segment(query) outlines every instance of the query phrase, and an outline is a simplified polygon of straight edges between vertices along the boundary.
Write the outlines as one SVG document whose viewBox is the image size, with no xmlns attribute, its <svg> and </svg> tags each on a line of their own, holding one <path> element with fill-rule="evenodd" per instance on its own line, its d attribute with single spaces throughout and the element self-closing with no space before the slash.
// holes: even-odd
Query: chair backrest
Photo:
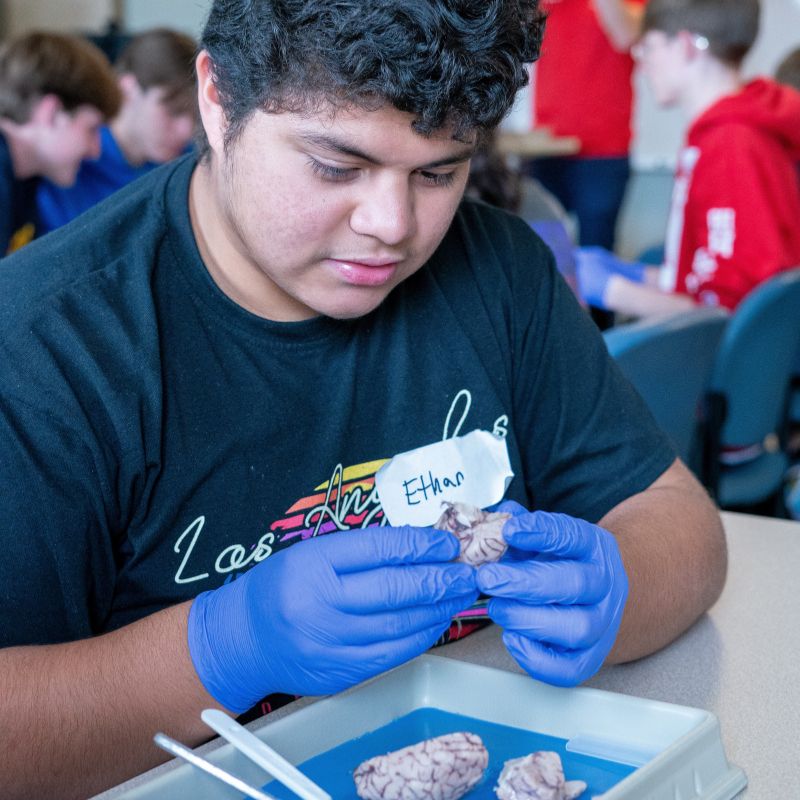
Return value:
<svg viewBox="0 0 800 800">
<path fill-rule="evenodd" d="M 695 469 L 693 448 L 701 402 L 719 341 L 730 316 L 723 308 L 698 308 L 665 318 L 647 319 L 613 328 L 604 332 L 605 345 L 624 373 L 643 397 L 661 428 L 670 436 L 680 457 Z"/>
<path fill-rule="evenodd" d="M 763 443 L 767 437 L 780 432 L 784 423 L 789 386 L 800 348 L 800 267 L 780 273 L 754 289 L 739 305 L 732 316 L 719 346 L 709 382 L 709 392 L 724 398 L 724 410 L 719 433 L 719 446 L 736 447 Z"/>
</svg>

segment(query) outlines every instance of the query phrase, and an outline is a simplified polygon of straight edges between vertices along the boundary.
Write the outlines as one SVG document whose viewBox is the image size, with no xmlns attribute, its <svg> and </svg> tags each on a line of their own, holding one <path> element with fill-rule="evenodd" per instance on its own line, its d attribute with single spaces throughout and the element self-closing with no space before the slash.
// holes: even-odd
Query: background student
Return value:
<svg viewBox="0 0 800 800">
<path fill-rule="evenodd" d="M 120 92 L 113 72 L 101 50 L 77 37 L 35 31 L 0 45 L 0 257 L 10 249 L 15 249 L 36 236 L 36 188 L 41 177 L 65 188 L 74 182 L 82 160 L 99 154 L 99 129 L 103 120 L 114 116 L 120 105 Z"/>
<path fill-rule="evenodd" d="M 677 312 L 701 304 L 733 308 L 764 279 L 800 263 L 800 195 L 796 165 L 800 152 L 800 93 L 764 77 L 745 82 L 740 65 L 757 36 L 759 17 L 758 0 L 650 0 L 645 12 L 643 36 L 635 51 L 659 105 L 680 107 L 691 121 L 678 161 L 665 245 L 665 263 L 660 268 L 624 263 L 604 249 L 592 248 L 577 252 L 579 286 L 583 298 L 591 304 L 635 316 Z"/>
<path fill-rule="evenodd" d="M 181 155 L 190 143 L 196 122 L 196 104 L 193 60 L 196 52 L 196 43 L 190 36 L 168 29 L 160 28 L 138 34 L 125 46 L 114 65 L 123 99 L 118 112 L 107 127 L 102 127 L 100 155 L 83 161 L 74 185 L 66 188 L 51 181 L 42 181 L 38 187 L 37 200 L 40 225 L 44 232 L 61 226 L 124 186 L 157 166 Z"/>
<path fill-rule="evenodd" d="M 614 249 L 616 224 L 630 174 L 629 157 L 633 96 L 631 47 L 638 37 L 645 0 L 544 0 L 543 7 L 548 16 L 541 58 L 535 67 L 534 90 L 534 117 L 537 124 L 550 128 L 555 135 L 579 137 L 580 149 L 577 155 L 540 158 L 530 163 L 528 172 L 548 189 L 577 220 L 579 244 Z M 613 316 L 595 308 L 591 314 L 602 329 L 612 323 Z"/>
</svg>

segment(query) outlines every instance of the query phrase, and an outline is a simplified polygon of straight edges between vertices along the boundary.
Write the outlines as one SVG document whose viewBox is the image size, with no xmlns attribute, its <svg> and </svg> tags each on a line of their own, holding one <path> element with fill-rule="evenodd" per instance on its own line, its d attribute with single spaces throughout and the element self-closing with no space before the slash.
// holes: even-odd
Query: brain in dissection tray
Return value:
<svg viewBox="0 0 800 800">
<path fill-rule="evenodd" d="M 462 797 L 481 780 L 488 764 L 488 753 L 479 736 L 468 732 L 456 732 L 429 739 L 387 754 L 366 760 L 356 768 L 353 775 L 358 796 L 364 800 L 457 800 Z"/>
<path fill-rule="evenodd" d="M 488 512 L 468 504 L 443 501 L 445 510 L 433 527 L 453 533 L 460 540 L 461 546 L 460 554 L 457 560 L 476 566 L 488 562 L 499 560 L 508 548 L 502 534 L 504 522 L 510 518 L 510 514 L 502 512 Z"/>
<path fill-rule="evenodd" d="M 499 800 L 574 800 L 586 790 L 586 782 L 575 780 L 566 782 L 560 757 L 555 751 L 538 751 L 526 756 L 506 761 L 499 777 L 495 792 Z"/>
</svg>

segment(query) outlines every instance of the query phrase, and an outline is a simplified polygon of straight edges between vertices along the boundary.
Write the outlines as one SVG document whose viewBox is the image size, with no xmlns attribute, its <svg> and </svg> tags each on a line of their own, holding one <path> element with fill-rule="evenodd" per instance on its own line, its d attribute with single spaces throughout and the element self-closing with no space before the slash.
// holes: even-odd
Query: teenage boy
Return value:
<svg viewBox="0 0 800 800">
<path fill-rule="evenodd" d="M 36 233 L 35 191 L 39 179 L 43 177 L 62 187 L 73 184 L 82 159 L 98 155 L 99 150 L 99 129 L 103 119 L 112 117 L 119 107 L 120 95 L 113 72 L 101 51 L 86 41 L 74 37 L 49 33 L 31 33 L 0 45 L 0 257 L 30 240 Z"/>
<path fill-rule="evenodd" d="M 157 762 L 151 738 L 159 728 L 195 745 L 209 735 L 198 713 L 211 704 L 240 714 L 271 693 L 322 694 L 338 691 L 423 653 L 483 591 L 510 651 L 531 676 L 572 685 L 594 673 L 605 660 L 635 659 L 663 646 L 688 627 L 719 595 L 726 570 L 725 543 L 718 514 L 607 355 L 602 339 L 556 271 L 552 256 L 526 223 L 500 210 L 462 199 L 473 150 L 509 109 L 536 55 L 543 22 L 535 0 L 467 4 L 454 0 L 315 0 L 217 0 L 211 7 L 196 65 L 200 114 L 207 141 L 200 154 L 161 168 L 14 257 L 0 271 L 0 544 L 0 697 L 4 797 L 86 795 Z M 476 429 L 489 431 L 508 453 L 514 476 L 505 493 L 512 558 L 476 569 L 458 562 L 455 536 L 426 527 L 388 525 L 374 474 L 385 459 Z"/>
<path fill-rule="evenodd" d="M 676 313 L 699 304 L 733 308 L 758 284 L 778 272 L 800 264 L 800 192 L 795 165 L 800 154 L 800 94 L 765 78 L 744 82 L 740 67 L 757 34 L 759 17 L 758 0 L 650 0 L 644 16 L 644 34 L 635 51 L 659 105 L 680 107 L 692 121 L 679 157 L 665 247 L 665 263 L 660 268 L 622 262 L 606 250 L 592 249 L 578 251 L 578 277 L 583 297 L 589 303 L 634 316 Z"/>
<path fill-rule="evenodd" d="M 44 180 L 39 186 L 37 200 L 40 224 L 43 232 L 59 227 L 158 165 L 173 159 L 184 153 L 192 138 L 196 121 L 196 94 L 193 70 L 196 42 L 187 35 L 167 29 L 155 29 L 136 35 L 122 52 L 114 65 L 122 96 L 122 103 L 118 113 L 107 127 L 101 129 L 101 151 L 99 157 L 84 161 L 74 184 L 68 188 Z"/>
</svg>

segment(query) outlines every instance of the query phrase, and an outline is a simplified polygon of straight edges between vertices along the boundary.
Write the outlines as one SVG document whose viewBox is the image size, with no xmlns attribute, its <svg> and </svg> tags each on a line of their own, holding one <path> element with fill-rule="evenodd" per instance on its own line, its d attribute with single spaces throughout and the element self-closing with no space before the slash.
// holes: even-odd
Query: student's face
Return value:
<svg viewBox="0 0 800 800">
<path fill-rule="evenodd" d="M 389 106 L 376 111 L 340 110 L 336 115 L 256 112 L 227 153 L 222 151 L 221 128 L 211 129 L 212 162 L 196 172 L 192 190 L 193 222 L 206 263 L 220 287 L 241 305 L 266 318 L 289 321 L 325 315 L 337 318 L 356 318 L 376 308 L 396 286 L 415 272 L 428 260 L 448 229 L 466 184 L 472 145 L 454 140 L 444 131 L 425 139 L 410 128 L 412 116 Z M 200 104 L 207 131 L 219 111 Z"/>
<path fill-rule="evenodd" d="M 140 149 L 140 155 L 143 160 L 155 163 L 164 163 L 178 157 L 184 152 L 192 137 L 195 123 L 195 115 L 190 111 L 176 111 L 169 103 L 165 102 L 165 89 L 161 87 L 153 87 L 143 90 L 137 86 L 137 92 L 131 102 L 131 112 L 128 117 L 135 129 L 134 137 Z"/>
<path fill-rule="evenodd" d="M 663 107 L 675 105 L 680 99 L 681 83 L 678 78 L 683 66 L 683 57 L 684 43 L 680 37 L 668 35 L 662 31 L 652 30 L 647 32 L 633 48 L 632 53 L 640 65 L 657 104 Z"/>
<path fill-rule="evenodd" d="M 55 112 L 52 119 L 43 131 L 40 141 L 41 147 L 42 173 L 57 185 L 68 187 L 74 183 L 81 163 L 84 159 L 97 159 L 100 154 L 100 145 L 99 130 L 104 118 L 99 110 L 91 106 L 82 106 L 71 112 L 61 109 Z"/>
</svg>

